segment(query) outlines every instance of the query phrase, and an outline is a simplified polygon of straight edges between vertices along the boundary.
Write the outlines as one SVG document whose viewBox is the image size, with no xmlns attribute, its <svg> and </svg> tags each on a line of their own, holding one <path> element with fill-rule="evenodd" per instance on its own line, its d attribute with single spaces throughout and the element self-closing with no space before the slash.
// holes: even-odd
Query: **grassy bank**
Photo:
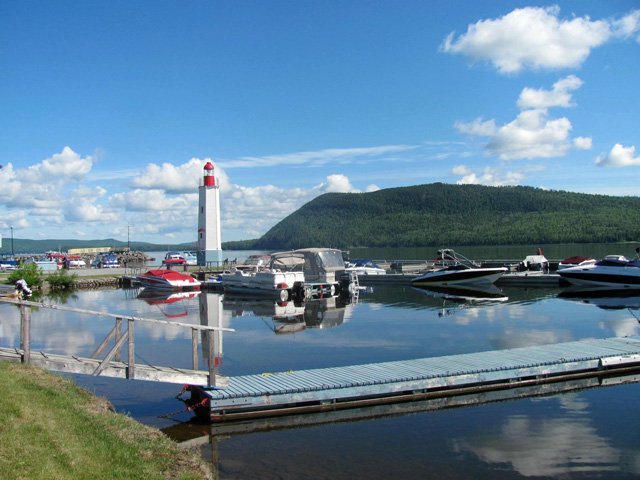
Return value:
<svg viewBox="0 0 640 480">
<path fill-rule="evenodd" d="M 198 456 L 191 452 L 180 449 L 160 432 L 145 426 L 128 417 L 113 413 L 108 402 L 78 387 L 68 380 L 34 367 L 0 361 L 0 474 L 1 479 L 152 479 L 201 479 L 210 478 L 206 467 Z"/>
</svg>

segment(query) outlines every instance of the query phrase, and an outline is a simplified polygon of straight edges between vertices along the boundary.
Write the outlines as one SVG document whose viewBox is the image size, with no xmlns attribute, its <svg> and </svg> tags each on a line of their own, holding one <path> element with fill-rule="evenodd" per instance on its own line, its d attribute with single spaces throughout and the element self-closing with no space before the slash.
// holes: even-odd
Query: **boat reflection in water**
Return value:
<svg viewBox="0 0 640 480">
<path fill-rule="evenodd" d="M 275 334 L 291 334 L 301 332 L 308 328 L 326 329 L 342 325 L 345 319 L 346 307 L 353 303 L 353 297 L 341 295 L 310 299 L 305 302 L 282 302 L 265 299 L 257 299 L 250 297 L 230 296 L 226 292 L 223 301 L 223 310 L 231 312 L 232 316 L 237 317 L 245 315 L 252 315 L 264 319 L 269 317 L 271 324 L 265 322 Z"/>
<path fill-rule="evenodd" d="M 603 309 L 617 310 L 621 309 L 640 310 L 640 289 L 627 289 L 600 287 L 595 286 L 591 287 L 583 286 L 570 286 L 557 295 L 563 299 L 596 306 Z"/>
<path fill-rule="evenodd" d="M 441 287 L 437 286 L 421 287 L 420 288 L 414 287 L 413 290 L 419 291 L 433 297 L 442 299 L 443 303 L 442 310 L 438 316 L 446 316 L 454 313 L 454 309 L 448 309 L 446 302 L 453 302 L 456 308 L 463 308 L 476 307 L 486 303 L 506 302 L 510 299 L 499 288 L 492 284 L 485 285 L 463 286 L 451 286 Z"/>
<path fill-rule="evenodd" d="M 188 312 L 187 306 L 185 302 L 192 300 L 202 293 L 199 291 L 177 291 L 161 290 L 149 288 L 145 288 L 140 291 L 137 297 L 148 304 L 157 306 L 167 318 L 175 318 L 187 316 Z"/>
</svg>

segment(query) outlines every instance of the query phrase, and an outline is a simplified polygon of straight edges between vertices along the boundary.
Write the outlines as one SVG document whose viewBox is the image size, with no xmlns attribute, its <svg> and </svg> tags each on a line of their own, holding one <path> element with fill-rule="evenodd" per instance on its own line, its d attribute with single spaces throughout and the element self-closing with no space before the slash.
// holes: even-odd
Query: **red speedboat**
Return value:
<svg viewBox="0 0 640 480">
<path fill-rule="evenodd" d="M 191 276 L 182 274 L 168 269 L 159 269 L 157 270 L 150 270 L 143 274 L 137 275 L 136 277 L 144 287 L 149 288 L 179 290 L 188 289 L 199 290 L 201 283 Z"/>
</svg>

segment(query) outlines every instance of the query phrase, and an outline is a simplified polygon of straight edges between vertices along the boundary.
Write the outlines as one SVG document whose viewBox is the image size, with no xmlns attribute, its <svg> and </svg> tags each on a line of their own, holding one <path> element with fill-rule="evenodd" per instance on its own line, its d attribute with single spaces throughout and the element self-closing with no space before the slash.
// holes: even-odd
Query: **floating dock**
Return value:
<svg viewBox="0 0 640 480">
<path fill-rule="evenodd" d="M 240 419 L 352 408 L 380 404 L 454 396 L 615 374 L 640 370 L 640 337 L 634 337 L 587 340 L 566 343 L 402 361 L 244 376 L 230 377 L 228 387 L 219 389 L 195 386 L 190 387 L 191 396 L 190 403 L 210 405 L 195 410 L 199 416 L 209 416 L 213 422 L 231 421 Z"/>
</svg>

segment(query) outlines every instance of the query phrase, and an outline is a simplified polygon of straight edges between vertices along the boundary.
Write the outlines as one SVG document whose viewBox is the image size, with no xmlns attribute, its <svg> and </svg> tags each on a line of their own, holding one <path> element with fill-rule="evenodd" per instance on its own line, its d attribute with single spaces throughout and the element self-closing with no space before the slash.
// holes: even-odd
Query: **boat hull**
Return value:
<svg viewBox="0 0 640 480">
<path fill-rule="evenodd" d="M 458 285 L 491 284 L 497 281 L 503 274 L 507 272 L 507 268 L 479 268 L 456 271 L 445 271 L 447 270 L 429 272 L 412 280 L 412 285 L 416 287 L 435 285 Z"/>
<path fill-rule="evenodd" d="M 569 268 L 558 271 L 558 275 L 575 285 L 581 285 L 585 286 L 598 285 L 607 287 L 628 288 L 640 288 L 640 269 L 636 266 L 611 267 L 607 266 L 596 265 L 587 267 L 577 267 Z"/>
</svg>

